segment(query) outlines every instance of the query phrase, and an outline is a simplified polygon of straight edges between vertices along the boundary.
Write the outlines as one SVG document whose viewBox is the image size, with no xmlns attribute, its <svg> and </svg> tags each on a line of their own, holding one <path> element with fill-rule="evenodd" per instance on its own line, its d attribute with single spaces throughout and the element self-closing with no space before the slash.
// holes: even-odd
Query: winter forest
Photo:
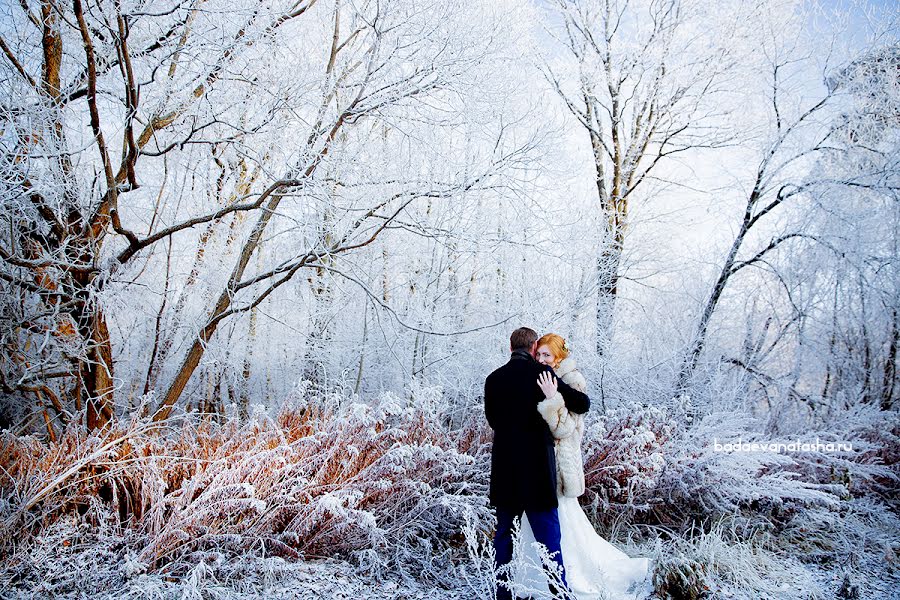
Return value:
<svg viewBox="0 0 900 600">
<path fill-rule="evenodd" d="M 492 436 L 483 407 L 484 377 L 509 359 L 510 332 L 521 326 L 562 334 L 587 381 L 591 403 L 582 444 L 586 490 L 579 502 L 598 533 L 631 555 L 647 557 L 654 599 L 885 599 L 898 597 L 900 536 L 900 10 L 892 2 L 753 0 L 3 0 L 0 17 L 0 598 L 494 598 L 493 511 L 488 502 Z M 753 443 L 795 445 L 761 452 L 739 449 Z"/>
</svg>

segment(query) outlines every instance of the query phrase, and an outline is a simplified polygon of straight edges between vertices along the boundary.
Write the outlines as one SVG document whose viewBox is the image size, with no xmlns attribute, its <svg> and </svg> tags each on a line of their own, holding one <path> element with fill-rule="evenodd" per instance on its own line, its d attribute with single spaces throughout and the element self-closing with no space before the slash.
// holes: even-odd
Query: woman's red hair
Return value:
<svg viewBox="0 0 900 600">
<path fill-rule="evenodd" d="M 539 338 L 536 347 L 539 348 L 544 345 L 548 346 L 554 357 L 556 365 L 563 360 L 568 357 L 569 353 L 565 340 L 562 336 L 554 333 L 548 333 Z"/>
</svg>

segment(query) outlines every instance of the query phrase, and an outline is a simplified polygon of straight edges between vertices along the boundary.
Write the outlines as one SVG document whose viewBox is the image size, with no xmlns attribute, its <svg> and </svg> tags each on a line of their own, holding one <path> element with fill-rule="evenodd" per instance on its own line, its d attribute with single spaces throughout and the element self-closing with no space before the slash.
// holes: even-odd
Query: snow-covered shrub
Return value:
<svg viewBox="0 0 900 600">
<path fill-rule="evenodd" d="M 816 598 L 838 587 L 814 582 L 802 589 L 772 587 L 772 582 L 806 581 L 824 564 L 849 569 L 853 585 L 867 585 L 870 577 L 860 574 L 863 568 L 880 569 L 896 563 L 898 522 L 895 509 L 898 476 L 896 419 L 872 406 L 848 409 L 846 415 L 834 413 L 816 429 L 786 430 L 776 437 L 767 432 L 766 420 L 740 411 L 710 412 L 691 425 L 664 409 L 630 406 L 609 413 L 588 426 L 584 448 L 588 491 L 589 514 L 605 536 L 613 538 L 618 532 L 648 538 L 660 534 L 677 538 L 659 553 L 655 581 L 657 592 L 666 598 L 715 598 L 717 590 L 726 597 Z M 817 438 L 823 443 L 850 442 L 853 450 L 726 451 L 723 444 L 815 442 Z M 860 565 L 861 560 L 847 554 L 852 547 L 882 566 Z M 760 575 L 754 579 L 740 574 L 742 569 L 752 568 Z"/>
<path fill-rule="evenodd" d="M 365 403 L 349 393 L 300 388 L 278 413 L 220 422 L 186 416 L 160 425 L 136 419 L 88 436 L 73 426 L 52 443 L 4 432 L 0 437 L 0 546 L 9 588 L 60 596 L 100 586 L 159 590 L 159 598 L 171 593 L 165 577 L 210 597 L 234 589 L 242 569 L 257 569 L 264 561 L 281 560 L 268 576 L 246 573 L 248 595 L 295 571 L 289 565 L 316 559 L 348 559 L 371 577 L 390 577 L 401 588 L 424 576 L 433 587 L 469 597 L 490 597 L 494 575 L 490 543 L 493 517 L 487 505 L 490 433 L 477 406 L 451 428 L 438 390 L 414 385 L 401 395 L 386 393 Z M 805 581 L 821 562 L 835 564 L 850 547 L 895 564 L 897 517 L 891 510 L 891 482 L 896 482 L 895 426 L 886 427 L 884 412 L 836 418 L 811 436 L 853 442 L 853 452 L 721 452 L 713 442 L 766 440 L 764 421 L 739 412 L 711 413 L 689 427 L 663 409 L 636 405 L 620 408 L 589 423 L 584 446 L 588 492 L 583 499 L 604 536 L 670 539 L 657 554 L 656 590 L 672 598 L 719 591 L 740 595 L 737 590 L 757 590 L 763 597 L 814 598 L 823 587 L 810 584 L 808 596 L 773 588 L 774 582 Z M 758 570 L 758 579 L 740 573 L 749 567 Z"/>
<path fill-rule="evenodd" d="M 794 505 L 835 507 L 848 492 L 840 483 L 802 477 L 798 471 L 809 458 L 803 453 L 783 453 L 767 451 L 724 451 L 716 446 L 734 442 L 749 443 L 766 441 L 785 442 L 789 440 L 767 440 L 751 417 L 734 413 L 716 413 L 705 416 L 695 427 L 683 430 L 671 440 L 667 448 L 665 469 L 659 479 L 658 493 L 655 503 L 665 508 L 657 513 L 666 524 L 681 527 L 697 524 L 705 527 L 723 516 L 745 511 L 751 521 L 777 519 L 781 511 Z"/>
<path fill-rule="evenodd" d="M 634 518 L 634 511 L 648 510 L 650 498 L 666 463 L 665 445 L 675 430 L 675 423 L 663 409 L 632 404 L 615 409 L 589 424 L 585 433 L 583 447 L 586 493 L 582 500 L 592 506 L 596 517 L 607 524 L 614 519 L 622 517 Z"/>
<path fill-rule="evenodd" d="M 832 410 L 823 421 L 831 435 L 853 442 L 854 453 L 851 458 L 852 464 L 822 464 L 833 474 L 844 478 L 851 493 L 855 496 L 875 493 L 896 510 L 900 510 L 900 497 L 897 492 L 900 479 L 900 420 L 896 411 L 885 411 L 874 405 L 865 403 L 854 403 L 841 410 Z"/>
<path fill-rule="evenodd" d="M 859 497 L 874 493 L 883 495 L 900 478 L 897 463 L 883 464 L 891 459 L 893 430 L 877 424 L 879 419 L 848 419 L 853 427 L 842 427 L 836 422 L 826 429 L 773 437 L 765 433 L 765 422 L 748 414 L 734 411 L 709 413 L 691 427 L 668 417 L 662 410 L 631 407 L 599 421 L 589 432 L 590 438 L 586 445 L 586 471 L 590 490 L 599 501 L 601 514 L 644 520 L 681 530 L 700 524 L 704 529 L 722 517 L 742 513 L 749 524 L 782 527 L 797 511 L 816 509 L 840 511 L 851 496 Z M 732 451 L 725 444 L 786 444 L 818 441 L 822 443 L 852 443 L 852 449 L 836 450 L 817 449 Z M 881 424 L 888 417 L 880 415 Z"/>
</svg>

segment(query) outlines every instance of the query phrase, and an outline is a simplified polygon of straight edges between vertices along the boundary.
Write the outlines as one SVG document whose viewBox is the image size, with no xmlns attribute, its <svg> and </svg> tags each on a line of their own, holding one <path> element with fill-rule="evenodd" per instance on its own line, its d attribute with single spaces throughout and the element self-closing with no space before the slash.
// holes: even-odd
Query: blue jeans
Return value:
<svg viewBox="0 0 900 600">
<path fill-rule="evenodd" d="M 560 543 L 560 528 L 557 508 L 541 511 L 535 510 L 513 511 L 497 507 L 497 527 L 494 539 L 495 557 L 495 566 L 498 568 L 508 564 L 512 559 L 513 550 L 512 527 L 515 519 L 521 519 L 523 512 L 527 516 L 536 541 L 544 545 L 550 554 L 552 559 L 558 564 L 562 574 L 562 583 L 568 588 L 566 580 Z M 497 592 L 497 600 L 508 600 L 512 598 L 510 590 L 503 583 L 508 582 L 508 574 L 498 575 Z M 556 595 L 559 591 L 551 584 L 548 588 L 552 594 Z"/>
</svg>

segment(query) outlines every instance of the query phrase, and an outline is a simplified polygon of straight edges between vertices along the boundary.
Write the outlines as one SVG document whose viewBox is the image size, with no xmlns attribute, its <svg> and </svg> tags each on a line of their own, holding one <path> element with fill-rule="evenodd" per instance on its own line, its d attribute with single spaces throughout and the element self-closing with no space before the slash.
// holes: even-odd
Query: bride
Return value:
<svg viewBox="0 0 900 600">
<path fill-rule="evenodd" d="M 568 412 L 553 383 L 552 385 L 540 385 L 547 398 L 538 405 L 538 410 L 549 426 L 556 440 L 558 513 L 561 533 L 562 556 L 569 587 L 578 600 L 620 600 L 642 598 L 652 591 L 647 577 L 649 562 L 647 558 L 631 558 L 598 535 L 581 508 L 577 498 L 585 491 L 584 473 L 580 446 L 584 429 L 584 416 Z M 535 359 L 553 368 L 557 376 L 570 386 L 582 392 L 586 391 L 586 380 L 578 370 L 564 339 L 557 334 L 549 333 L 538 339 Z M 514 580 L 518 588 L 539 591 L 549 591 L 527 516 L 523 515 L 521 527 L 521 558 L 518 563 Z"/>
</svg>

